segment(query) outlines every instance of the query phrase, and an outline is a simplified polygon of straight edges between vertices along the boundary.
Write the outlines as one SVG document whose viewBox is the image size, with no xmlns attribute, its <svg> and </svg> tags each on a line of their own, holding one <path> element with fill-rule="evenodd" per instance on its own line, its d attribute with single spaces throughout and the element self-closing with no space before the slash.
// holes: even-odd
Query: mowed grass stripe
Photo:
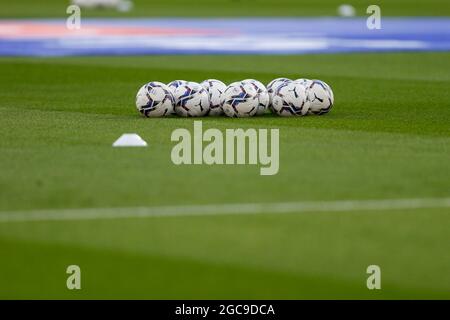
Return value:
<svg viewBox="0 0 450 320">
<path fill-rule="evenodd" d="M 340 77 L 351 78 L 380 80 L 398 80 L 444 82 L 450 80 L 450 75 L 442 65 L 450 60 L 450 54 L 446 52 L 422 52 L 420 53 L 374 53 L 295 55 L 221 55 L 151 56 L 91 57 L 37 58 L 19 57 L 15 58 L 7 57 L 0 57 L 0 63 L 14 64 L 19 66 L 24 63 L 37 65 L 68 66 L 99 68 L 131 69 L 135 73 L 141 70 L 164 70 L 170 73 L 175 72 L 190 72 L 201 73 L 205 72 L 230 73 L 235 73 L 239 75 L 252 74 L 264 77 L 275 75 L 283 76 L 290 75 L 294 77 L 332 77 L 336 75 Z M 419 57 L 422 63 L 416 63 Z"/>
<path fill-rule="evenodd" d="M 436 208 L 445 208 L 450 207 L 450 196 L 449 198 L 409 199 L 356 200 L 325 201 L 309 202 L 252 203 L 232 204 L 193 205 L 185 206 L 166 206 L 123 208 L 98 208 L 34 210 L 0 213 L 0 223 L 63 220 L 86 220 L 109 219 L 140 218 L 159 217 L 182 216 L 205 216 L 231 214 L 239 215 L 244 214 L 265 214 L 270 213 L 274 214 L 291 213 L 335 212 L 358 211 L 375 211 L 405 209 Z"/>
<path fill-rule="evenodd" d="M 22 112 L 32 109 L 128 116 L 131 119 L 139 119 L 134 106 L 135 93 L 142 84 L 151 80 L 166 82 L 181 78 L 198 81 L 208 78 L 218 78 L 227 83 L 246 78 L 256 78 L 265 83 L 279 76 L 319 78 L 329 83 L 335 92 L 335 106 L 330 114 L 323 117 L 306 117 L 302 119 L 282 119 L 269 115 L 249 120 L 245 122 L 274 122 L 278 125 L 343 129 L 366 131 L 378 131 L 439 136 L 448 136 L 449 102 L 447 88 L 448 78 L 440 72 L 450 61 L 449 54 L 378 55 L 343 55 L 284 57 L 263 56 L 251 61 L 249 57 L 210 57 L 190 56 L 125 58 L 121 60 L 103 57 L 102 67 L 94 64 L 100 61 L 96 57 L 50 59 L 22 59 L 13 62 L 9 59 L 0 59 L 4 73 L 0 77 L 0 83 L 4 89 L 0 96 L 0 106 L 16 108 Z M 227 123 L 243 123 L 243 120 L 218 118 Z M 193 70 L 177 69 L 172 66 L 187 65 Z M 273 63 L 281 66 L 276 70 L 267 67 Z M 415 77 L 413 81 L 406 79 L 412 71 Z M 138 59 L 142 68 L 138 68 L 134 59 Z M 392 64 L 399 66 L 392 71 Z M 400 62 L 402 57 L 409 63 Z M 153 126 L 155 121 L 145 123 Z M 402 79 L 394 80 L 400 74 Z M 420 81 L 434 79 L 435 81 Z"/>
</svg>

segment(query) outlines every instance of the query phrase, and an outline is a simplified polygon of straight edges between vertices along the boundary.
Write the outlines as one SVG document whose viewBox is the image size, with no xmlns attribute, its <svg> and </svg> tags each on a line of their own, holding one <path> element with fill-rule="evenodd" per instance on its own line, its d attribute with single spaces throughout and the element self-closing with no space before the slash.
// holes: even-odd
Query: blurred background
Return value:
<svg viewBox="0 0 450 320">
<path fill-rule="evenodd" d="M 370 1 L 360 1 L 350 4 L 335 0 L 322 2 L 296 1 L 273 1 L 263 0 L 255 1 L 233 0 L 207 1 L 160 1 L 102 0 L 45 1 L 37 3 L 33 1 L 8 2 L 1 0 L 0 18 L 9 18 L 0 22 L 0 55 L 26 56 L 109 55 L 182 54 L 280 54 L 397 51 L 445 51 L 450 47 L 448 21 L 444 19 L 414 18 L 410 16 L 446 16 L 449 12 L 449 3 L 439 0 L 414 2 L 399 0 L 381 2 L 373 9 L 369 9 Z M 377 28 L 366 26 L 374 21 L 374 13 L 380 22 Z M 79 12 L 68 6 L 72 3 L 82 8 Z M 100 19 L 112 16 L 119 19 Z"/>
</svg>

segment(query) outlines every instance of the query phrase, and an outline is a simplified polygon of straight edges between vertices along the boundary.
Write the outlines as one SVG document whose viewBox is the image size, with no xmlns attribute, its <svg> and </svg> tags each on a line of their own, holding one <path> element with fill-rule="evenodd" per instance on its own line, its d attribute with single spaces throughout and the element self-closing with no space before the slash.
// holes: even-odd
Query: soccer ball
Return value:
<svg viewBox="0 0 450 320">
<path fill-rule="evenodd" d="M 334 103 L 334 96 L 332 91 L 329 85 L 324 82 L 320 80 L 312 80 L 307 88 L 308 97 L 309 103 L 310 101 L 309 113 L 319 115 L 324 114 L 329 112 L 332 107 Z"/>
<path fill-rule="evenodd" d="M 267 89 L 269 94 L 269 108 L 274 114 L 277 111 L 273 110 L 272 103 L 274 93 L 278 87 L 285 83 L 293 81 L 287 78 L 277 78 L 273 80 L 267 85 Z"/>
<path fill-rule="evenodd" d="M 189 81 L 181 80 L 175 80 L 173 81 L 169 83 L 168 82 L 168 86 L 173 94 L 176 89 L 176 88 L 187 83 Z"/>
<path fill-rule="evenodd" d="M 203 116 L 207 114 L 210 108 L 209 105 L 209 101 L 208 92 L 199 84 L 195 82 L 186 82 L 176 88 L 174 92 L 175 104 L 175 111 L 178 115 L 186 117 L 194 117 Z"/>
<path fill-rule="evenodd" d="M 136 96 L 136 105 L 137 109 L 140 113 L 146 117 L 158 117 L 170 115 L 174 112 L 174 98 L 168 86 L 160 82 L 150 82 L 142 86 L 139 90 Z"/>
<path fill-rule="evenodd" d="M 292 81 L 291 79 L 285 78 L 277 78 L 273 80 L 267 85 L 268 94 L 269 92 L 269 97 L 272 98 L 272 96 L 277 88 L 284 83 Z"/>
<path fill-rule="evenodd" d="M 294 80 L 295 83 L 298 83 L 306 87 L 307 89 L 312 82 L 312 80 L 304 78 L 302 78 Z"/>
<path fill-rule="evenodd" d="M 199 84 L 207 91 L 209 96 L 210 108 L 209 115 L 214 116 L 223 114 L 223 111 L 221 107 L 221 95 L 225 90 L 227 86 L 222 82 L 218 80 L 214 79 L 207 79 Z"/>
<path fill-rule="evenodd" d="M 255 115 L 257 111 L 259 102 L 258 95 L 257 91 L 253 85 L 249 83 L 239 82 L 234 82 L 228 86 L 222 95 L 222 108 L 225 114 L 230 117 L 247 117 Z"/>
<path fill-rule="evenodd" d="M 309 109 L 309 104 L 306 87 L 300 84 L 293 81 L 289 81 L 291 82 L 286 82 L 277 88 L 272 97 L 272 110 L 276 113 L 281 116 L 301 116 L 306 115 Z"/>
<path fill-rule="evenodd" d="M 259 81 L 252 79 L 247 79 L 242 81 L 244 83 L 250 83 L 256 90 L 258 94 L 258 101 L 259 101 L 257 110 L 256 115 L 260 115 L 265 113 L 269 105 L 270 101 L 269 94 L 265 86 Z"/>
</svg>

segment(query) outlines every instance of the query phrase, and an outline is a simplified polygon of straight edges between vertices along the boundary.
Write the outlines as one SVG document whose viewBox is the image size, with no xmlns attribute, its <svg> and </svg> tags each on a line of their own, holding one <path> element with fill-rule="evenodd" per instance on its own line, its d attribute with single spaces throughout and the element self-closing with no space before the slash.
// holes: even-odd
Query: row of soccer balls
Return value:
<svg viewBox="0 0 450 320">
<path fill-rule="evenodd" d="M 215 116 L 224 114 L 230 117 L 246 117 L 264 114 L 269 110 L 281 116 L 302 116 L 308 114 L 323 114 L 329 112 L 334 102 L 333 93 L 329 85 L 319 80 L 302 79 L 292 80 L 285 78 L 277 78 L 270 82 L 266 87 L 259 81 L 252 79 L 248 79 L 226 85 L 217 79 L 209 79 L 199 83 L 181 80 L 175 80 L 166 85 L 160 82 L 149 82 L 140 88 L 136 97 L 136 107 L 141 114 L 147 117 L 158 117 L 170 115 L 175 113 L 182 117 Z"/>
</svg>

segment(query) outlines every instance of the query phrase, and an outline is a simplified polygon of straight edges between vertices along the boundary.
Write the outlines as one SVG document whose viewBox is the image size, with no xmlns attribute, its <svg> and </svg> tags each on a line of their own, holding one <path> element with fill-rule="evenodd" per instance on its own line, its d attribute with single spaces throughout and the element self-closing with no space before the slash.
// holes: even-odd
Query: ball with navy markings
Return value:
<svg viewBox="0 0 450 320">
<path fill-rule="evenodd" d="M 271 100 L 274 93 L 278 87 L 287 82 L 293 81 L 291 79 L 285 78 L 277 78 L 273 80 L 267 85 L 267 89 L 269 94 L 270 104 L 272 100 Z"/>
<path fill-rule="evenodd" d="M 260 81 L 253 79 L 248 79 L 241 81 L 245 83 L 250 83 L 256 90 L 258 94 L 258 106 L 256 114 L 257 115 L 265 114 L 269 106 L 270 101 L 269 94 L 267 89 Z"/>
<path fill-rule="evenodd" d="M 174 110 L 174 98 L 168 86 L 160 82 L 153 81 L 146 84 L 141 87 L 138 92 L 136 96 L 136 105 L 137 109 L 143 116 L 148 117 L 158 117 L 167 116 L 173 114 Z"/>
<path fill-rule="evenodd" d="M 209 98 L 208 93 L 201 85 L 195 82 L 187 82 L 177 87 L 174 91 L 175 105 L 175 111 L 179 116 L 188 117 L 196 117 L 205 116 L 209 112 L 210 108 Z"/>
<path fill-rule="evenodd" d="M 293 81 L 302 85 L 306 87 L 307 89 L 309 86 L 312 82 L 312 80 L 305 78 L 298 78 L 300 79 L 293 80 Z"/>
<path fill-rule="evenodd" d="M 307 114 L 309 109 L 309 104 L 306 87 L 303 85 L 294 81 L 289 81 L 291 82 L 286 82 L 278 87 L 275 91 L 272 97 L 272 111 L 277 114 L 281 116 L 302 116 Z"/>
<path fill-rule="evenodd" d="M 309 104 L 310 104 L 309 109 L 309 113 L 312 114 L 320 115 L 328 113 L 334 105 L 334 95 L 332 90 L 330 86 L 324 82 L 320 80 L 311 80 L 307 89 Z"/>
<path fill-rule="evenodd" d="M 222 95 L 222 108 L 225 114 L 230 117 L 249 117 L 255 115 L 257 111 L 259 102 L 257 90 L 255 88 L 252 84 L 243 82 L 234 82 L 227 87 L 225 91 Z"/>
<path fill-rule="evenodd" d="M 222 115 L 223 111 L 221 105 L 221 97 L 227 86 L 223 82 L 219 80 L 213 79 L 207 79 L 199 84 L 207 91 L 209 96 L 210 110 L 208 115 L 215 116 Z"/>
<path fill-rule="evenodd" d="M 173 94 L 175 90 L 175 89 L 180 86 L 185 84 L 189 81 L 181 80 L 174 80 L 167 84 Z"/>
</svg>

